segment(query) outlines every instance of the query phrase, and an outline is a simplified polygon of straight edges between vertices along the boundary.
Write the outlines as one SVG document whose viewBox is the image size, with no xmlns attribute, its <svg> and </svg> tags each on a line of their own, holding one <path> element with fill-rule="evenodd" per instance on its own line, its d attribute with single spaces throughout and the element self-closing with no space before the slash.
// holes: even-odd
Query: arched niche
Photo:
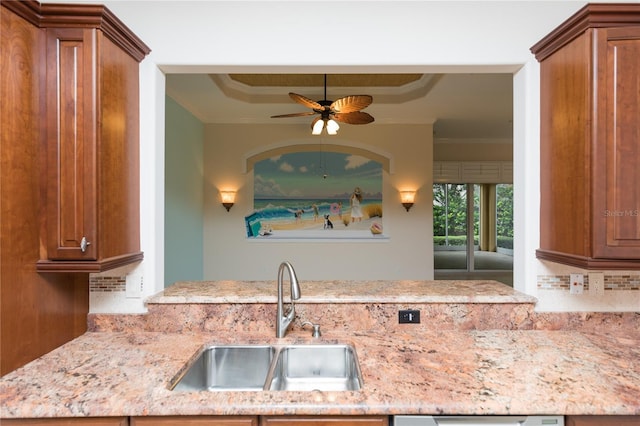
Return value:
<svg viewBox="0 0 640 426">
<path fill-rule="evenodd" d="M 383 170 L 390 174 L 393 174 L 393 164 L 391 155 L 380 150 L 375 150 L 369 147 L 366 148 L 352 144 L 347 145 L 343 144 L 309 143 L 292 143 L 294 144 L 281 145 L 269 147 L 258 152 L 249 153 L 245 158 L 243 164 L 245 174 L 253 170 L 255 164 L 265 159 L 284 154 L 296 152 L 336 152 L 357 155 L 373 160 L 381 164 Z"/>
</svg>

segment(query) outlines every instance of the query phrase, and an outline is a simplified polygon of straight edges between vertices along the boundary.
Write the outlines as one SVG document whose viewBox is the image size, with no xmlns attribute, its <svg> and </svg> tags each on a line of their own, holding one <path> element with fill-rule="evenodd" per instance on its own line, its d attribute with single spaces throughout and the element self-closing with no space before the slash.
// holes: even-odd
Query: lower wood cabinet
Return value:
<svg viewBox="0 0 640 426">
<path fill-rule="evenodd" d="M 260 418 L 260 426 L 291 426 L 295 425 L 314 426 L 387 426 L 389 421 L 387 416 L 265 416 Z"/>
<path fill-rule="evenodd" d="M 640 416 L 566 416 L 565 421 L 565 426 L 640 426 Z"/>
<path fill-rule="evenodd" d="M 155 416 L 151 417 L 131 417 L 130 426 L 258 426 L 258 418 L 255 416 L 168 416 L 164 417 Z"/>
<path fill-rule="evenodd" d="M 295 425 L 314 426 L 388 426 L 388 416 L 265 416 L 261 417 L 255 416 L 169 416 L 165 417 L 131 417 L 129 426 L 250 426 L 291 426 Z"/>
</svg>

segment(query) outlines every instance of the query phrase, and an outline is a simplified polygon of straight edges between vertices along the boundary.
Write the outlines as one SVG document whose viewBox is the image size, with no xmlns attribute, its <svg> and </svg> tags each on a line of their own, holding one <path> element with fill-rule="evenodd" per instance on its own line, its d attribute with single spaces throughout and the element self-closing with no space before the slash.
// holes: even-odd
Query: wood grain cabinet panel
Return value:
<svg viewBox="0 0 640 426">
<path fill-rule="evenodd" d="M 64 5 L 48 4 L 41 7 L 48 19 L 43 23 L 45 33 L 46 71 L 43 130 L 46 160 L 43 186 L 46 217 L 43 223 L 44 254 L 36 267 L 41 272 L 99 272 L 142 260 L 139 229 L 139 62 L 150 50 L 103 6 Z"/>
<path fill-rule="evenodd" d="M 640 416 L 566 416 L 565 421 L 565 426 L 640 426 Z"/>
<path fill-rule="evenodd" d="M 46 82 L 46 134 L 47 178 L 46 182 L 47 196 L 47 252 L 49 260 L 97 260 L 98 243 L 97 222 L 97 186 L 96 141 L 97 136 L 95 114 L 97 103 L 94 78 L 97 65 L 93 59 L 93 52 L 97 34 L 93 29 L 51 29 L 46 30 L 47 73 Z"/>
<path fill-rule="evenodd" d="M 88 274 L 40 274 L 36 272 L 36 262 L 41 258 L 43 237 L 40 225 L 45 208 L 42 204 L 43 148 L 42 123 L 44 119 L 44 91 L 46 71 L 45 44 L 44 31 L 37 25 L 42 17 L 38 3 L 26 1 L 0 1 L 0 8 L 0 253 L 0 376 L 5 374 L 47 353 L 66 342 L 86 332 L 89 306 Z"/>
<path fill-rule="evenodd" d="M 260 426 L 292 426 L 296 425 L 311 426 L 388 426 L 389 421 L 387 416 L 265 416 L 260 418 Z"/>
<path fill-rule="evenodd" d="M 130 426 L 258 426 L 258 420 L 256 416 L 172 416 L 162 417 L 153 416 L 149 417 L 131 417 Z"/>
<path fill-rule="evenodd" d="M 589 4 L 533 47 L 532 51 L 540 62 L 541 143 L 540 208 L 540 247 L 537 251 L 538 258 L 588 269 L 640 269 L 640 99 L 640 82 L 637 77 L 640 61 L 640 4 Z"/>
</svg>

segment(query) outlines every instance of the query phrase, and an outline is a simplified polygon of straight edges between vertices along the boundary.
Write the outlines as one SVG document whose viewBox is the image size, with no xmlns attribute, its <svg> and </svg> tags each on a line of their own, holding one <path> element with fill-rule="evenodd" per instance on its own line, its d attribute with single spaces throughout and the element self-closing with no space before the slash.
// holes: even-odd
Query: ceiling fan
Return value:
<svg viewBox="0 0 640 426">
<path fill-rule="evenodd" d="M 321 114 L 312 121 L 311 126 L 313 135 L 320 135 L 325 128 L 328 135 L 336 135 L 339 128 L 338 122 L 350 124 L 367 124 L 373 122 L 374 118 L 370 114 L 360 111 L 372 103 L 373 99 L 371 95 L 352 95 L 340 98 L 335 101 L 327 100 L 327 76 L 325 73 L 324 78 L 324 100 L 314 101 L 304 96 L 290 92 L 289 95 L 294 101 L 300 104 L 312 109 L 313 111 L 272 116 L 271 118 L 284 118 L 306 116 L 310 116 L 316 114 Z"/>
</svg>

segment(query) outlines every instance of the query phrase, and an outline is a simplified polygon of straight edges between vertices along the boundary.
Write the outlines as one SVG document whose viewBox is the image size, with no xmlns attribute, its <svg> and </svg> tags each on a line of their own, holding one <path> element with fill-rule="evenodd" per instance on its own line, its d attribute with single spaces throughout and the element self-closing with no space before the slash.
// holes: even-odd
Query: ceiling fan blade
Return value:
<svg viewBox="0 0 640 426">
<path fill-rule="evenodd" d="M 374 117 L 369 114 L 365 112 L 359 111 L 353 111 L 355 112 L 343 113 L 337 113 L 333 114 L 333 118 L 337 121 L 348 124 L 366 124 L 370 123 L 374 121 Z"/>
<path fill-rule="evenodd" d="M 373 100 L 372 96 L 368 95 L 351 95 L 336 100 L 330 105 L 331 110 L 337 113 L 349 113 L 353 112 L 358 111 L 365 108 L 371 104 Z"/>
<path fill-rule="evenodd" d="M 294 93 L 290 92 L 289 94 L 290 98 L 294 100 L 295 102 L 303 105 L 309 108 L 322 111 L 324 108 L 321 104 L 304 96 Z"/>
<path fill-rule="evenodd" d="M 271 118 L 283 118 L 298 117 L 314 115 L 317 113 L 314 111 L 307 111 L 309 112 L 293 113 L 289 114 L 277 115 L 271 116 Z"/>
</svg>

